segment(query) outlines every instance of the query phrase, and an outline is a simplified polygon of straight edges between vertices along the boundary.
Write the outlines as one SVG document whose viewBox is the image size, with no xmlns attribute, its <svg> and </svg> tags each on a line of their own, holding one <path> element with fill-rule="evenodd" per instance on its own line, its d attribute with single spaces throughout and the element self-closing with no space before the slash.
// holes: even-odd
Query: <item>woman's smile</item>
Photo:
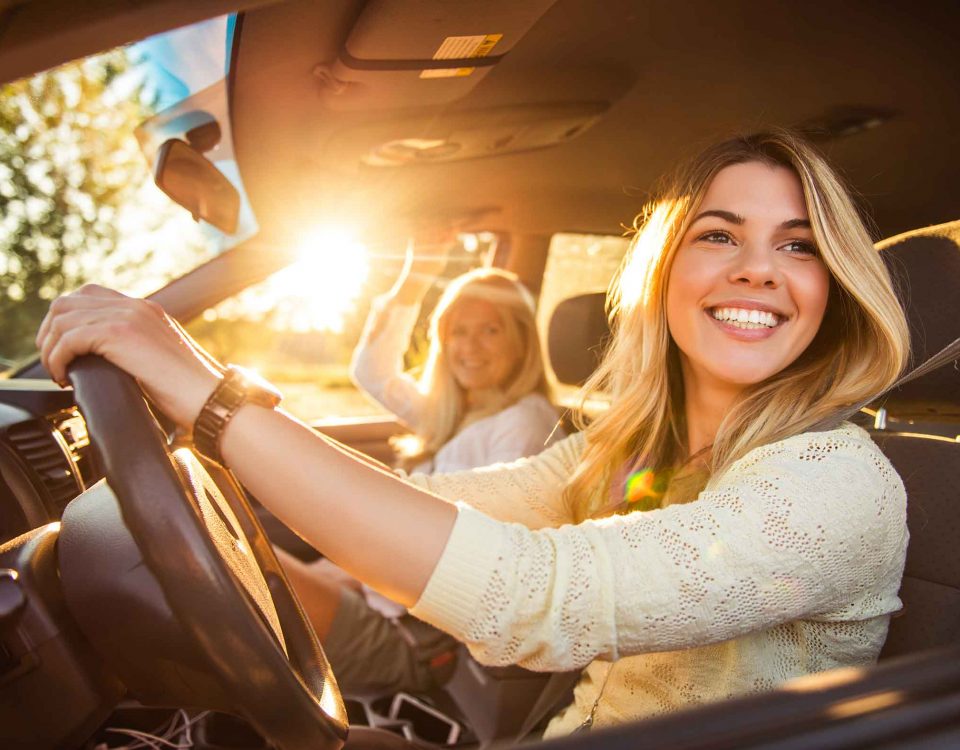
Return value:
<svg viewBox="0 0 960 750">
<path fill-rule="evenodd" d="M 789 316 L 762 302 L 747 300 L 729 300 L 704 309 L 705 314 L 723 331 L 734 339 L 744 341 L 753 341 L 764 340 L 771 337 L 781 330 L 783 326 L 789 322 Z"/>
</svg>

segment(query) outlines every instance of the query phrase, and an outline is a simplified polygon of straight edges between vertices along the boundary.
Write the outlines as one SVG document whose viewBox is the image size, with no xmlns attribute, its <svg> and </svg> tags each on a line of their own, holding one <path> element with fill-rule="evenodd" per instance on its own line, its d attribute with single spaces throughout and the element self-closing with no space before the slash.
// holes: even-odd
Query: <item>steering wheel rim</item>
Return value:
<svg viewBox="0 0 960 750">
<path fill-rule="evenodd" d="M 78 404 L 125 525 L 178 622 L 209 661 L 209 668 L 235 710 L 282 750 L 339 748 L 347 734 L 346 712 L 330 666 L 244 494 L 226 470 L 215 479 L 188 451 L 172 453 L 135 380 L 99 356 L 86 356 L 75 361 L 68 372 Z M 240 580 L 260 574 L 270 605 L 257 604 L 259 583 Z M 229 544 L 246 561 L 224 558 L 224 544 Z M 269 624 L 275 616 L 281 633 Z M 222 526 L 230 527 L 230 540 L 223 533 Z"/>
</svg>

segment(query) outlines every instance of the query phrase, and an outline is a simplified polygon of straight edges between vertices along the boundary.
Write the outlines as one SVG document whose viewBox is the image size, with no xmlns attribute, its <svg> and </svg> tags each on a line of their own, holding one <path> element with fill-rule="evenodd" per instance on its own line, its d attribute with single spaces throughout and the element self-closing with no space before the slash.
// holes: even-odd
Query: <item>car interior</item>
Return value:
<svg viewBox="0 0 960 750">
<path fill-rule="evenodd" d="M 554 238 L 560 234 L 624 235 L 664 171 L 723 135 L 771 127 L 791 127 L 809 136 L 838 166 L 853 188 L 909 316 L 913 366 L 921 365 L 960 337 L 960 220 L 955 176 L 960 170 L 960 63 L 954 43 L 960 8 L 953 0 L 910 3 L 619 0 L 422 0 L 296 0 L 261 2 L 149 0 L 137 3 L 0 0 L 0 81 L 11 81 L 80 57 L 226 14 L 233 14 L 222 121 L 258 231 L 149 295 L 183 323 L 286 266 L 302 228 L 327 218 L 353 216 L 372 243 L 396 243 L 412 222 L 496 235 L 493 264 L 512 270 L 536 293 L 544 286 Z M 196 748 L 331 748 L 370 732 L 434 746 L 478 747 L 519 742 L 531 714 L 558 706 L 562 695 L 543 696 L 552 679 L 516 668 L 483 669 L 461 649 L 453 676 L 441 692 L 415 696 L 344 696 L 270 548 L 271 540 L 307 557 L 313 553 L 253 502 L 229 473 L 169 443 L 134 382 L 101 362 L 87 359 L 74 367 L 73 388 L 59 389 L 34 359 L 0 381 L 0 748 L 114 748 L 108 727 L 185 732 Z M 960 742 L 960 565 L 955 551 L 960 535 L 960 366 L 955 358 L 884 395 L 852 418 L 871 433 L 907 485 L 910 541 L 898 612 L 876 669 L 826 672 L 759 694 L 547 743 L 558 748 L 949 748 Z M 609 332 L 602 285 L 560 300 L 545 314 L 548 362 L 570 430 L 580 402 L 569 396 L 594 370 Z M 328 418 L 310 426 L 386 463 L 396 459 L 389 440 L 404 428 L 392 417 Z M 190 120 L 175 137 L 191 158 L 206 161 Z"/>
</svg>

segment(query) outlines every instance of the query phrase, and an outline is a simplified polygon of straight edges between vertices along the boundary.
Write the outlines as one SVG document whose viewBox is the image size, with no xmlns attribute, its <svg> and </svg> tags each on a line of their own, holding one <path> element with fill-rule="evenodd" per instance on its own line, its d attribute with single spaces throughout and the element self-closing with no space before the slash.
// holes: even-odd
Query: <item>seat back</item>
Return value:
<svg viewBox="0 0 960 750">
<path fill-rule="evenodd" d="M 908 524 L 910 535 L 906 565 L 900 593 L 905 608 L 891 620 L 889 634 L 881 655 L 885 658 L 960 642 L 960 470 L 960 443 L 942 437 L 879 432 L 872 435 L 903 479 L 908 496 Z"/>
<path fill-rule="evenodd" d="M 549 362 L 558 381 L 567 385 L 582 385 L 598 366 L 604 345 L 611 334 L 605 308 L 606 293 L 599 292 L 579 295 L 565 299 L 557 305 L 551 315 L 547 337 L 547 346 Z"/>
<path fill-rule="evenodd" d="M 886 409 L 888 429 L 872 431 L 872 435 L 902 477 L 907 491 L 910 539 L 900 595 L 905 608 L 893 618 L 882 657 L 894 656 L 958 642 L 960 633 L 960 442 L 948 438 L 898 432 L 915 420 L 938 424 L 940 434 L 951 434 L 950 425 L 960 434 L 960 367 L 948 364 L 891 392 L 874 406 Z M 910 326 L 913 365 L 918 365 L 960 335 L 960 221 L 906 233 L 877 245 L 898 284 Z"/>
<path fill-rule="evenodd" d="M 894 279 L 907 314 L 911 337 L 912 365 L 917 367 L 960 335 L 960 220 L 909 232 L 881 242 L 877 246 Z M 960 367 L 946 365 L 892 391 L 881 402 L 889 414 L 903 420 L 920 420 L 960 422 Z"/>
</svg>

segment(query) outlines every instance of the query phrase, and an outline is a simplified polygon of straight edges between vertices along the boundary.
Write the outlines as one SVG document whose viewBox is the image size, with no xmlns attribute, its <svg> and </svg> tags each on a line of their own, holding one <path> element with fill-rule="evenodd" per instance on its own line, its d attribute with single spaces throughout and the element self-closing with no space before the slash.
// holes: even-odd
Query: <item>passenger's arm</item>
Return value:
<svg viewBox="0 0 960 750">
<path fill-rule="evenodd" d="M 445 265 L 449 246 L 446 241 L 422 242 L 409 243 L 404 267 L 393 288 L 386 294 L 375 300 L 350 365 L 350 374 L 356 385 L 394 414 L 412 430 L 417 430 L 426 401 L 415 380 L 404 372 L 404 357 L 424 297 Z"/>
<path fill-rule="evenodd" d="M 354 352 L 350 366 L 350 377 L 359 388 L 393 414 L 411 430 L 416 431 L 426 403 L 425 397 L 420 391 L 414 378 L 404 372 L 404 354 L 409 346 L 410 338 L 420 310 L 419 303 L 412 306 L 403 306 L 390 299 L 378 298 L 374 303 L 359 343 Z"/>
</svg>

